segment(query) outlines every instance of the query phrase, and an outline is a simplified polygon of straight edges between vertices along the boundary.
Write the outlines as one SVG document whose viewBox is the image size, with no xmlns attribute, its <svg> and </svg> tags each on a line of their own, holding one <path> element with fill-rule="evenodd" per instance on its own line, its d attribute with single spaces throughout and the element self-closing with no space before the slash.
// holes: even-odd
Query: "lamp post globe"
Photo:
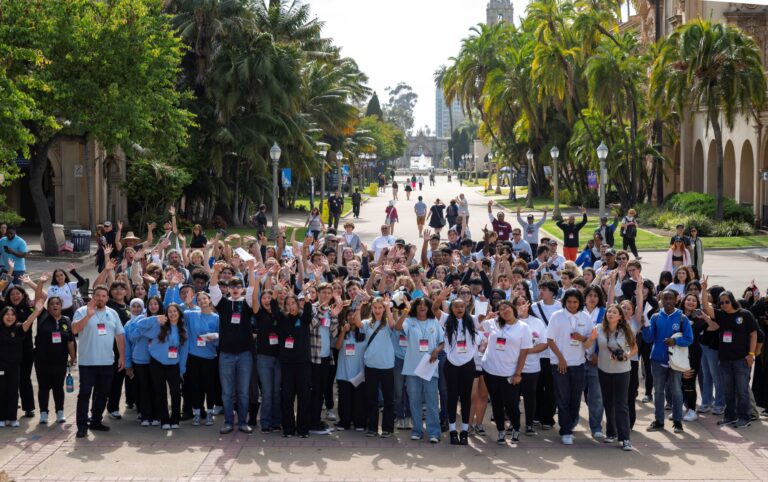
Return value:
<svg viewBox="0 0 768 482">
<path fill-rule="evenodd" d="M 335 155 L 337 162 L 338 176 L 338 180 L 337 187 L 341 195 L 343 200 L 343 183 L 342 162 L 344 158 L 343 154 L 341 150 L 338 150 Z"/>
<path fill-rule="evenodd" d="M 559 220 L 562 218 L 559 205 L 559 185 L 558 166 L 559 150 L 557 146 L 553 146 L 550 151 L 550 154 L 553 161 L 553 185 L 554 203 L 553 218 Z"/>
<path fill-rule="evenodd" d="M 281 150 L 278 144 L 274 142 L 270 150 L 270 157 L 272 161 L 273 173 L 272 209 L 272 229 L 273 237 L 277 240 L 278 228 L 278 192 L 279 187 L 278 182 L 278 168 L 281 155 Z"/>
</svg>

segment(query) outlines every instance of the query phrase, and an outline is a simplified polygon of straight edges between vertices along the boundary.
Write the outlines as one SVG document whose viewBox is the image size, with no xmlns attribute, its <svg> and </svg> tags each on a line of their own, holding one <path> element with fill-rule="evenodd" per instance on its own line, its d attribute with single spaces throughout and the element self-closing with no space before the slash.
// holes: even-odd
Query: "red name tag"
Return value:
<svg viewBox="0 0 768 482">
<path fill-rule="evenodd" d="M 504 338 L 497 338 L 496 343 L 496 350 L 503 351 L 506 349 L 506 339 Z"/>
<path fill-rule="evenodd" d="M 106 325 L 103 323 L 98 323 L 97 326 L 97 331 L 99 335 L 106 335 Z"/>
<path fill-rule="evenodd" d="M 346 356 L 354 356 L 355 354 L 355 344 L 346 344 L 345 347 L 345 352 Z"/>
<path fill-rule="evenodd" d="M 294 338 L 290 336 L 286 338 L 285 343 L 285 348 L 289 349 L 293 349 L 294 345 Z"/>
<path fill-rule="evenodd" d="M 53 332 L 52 335 L 52 343 L 55 344 L 60 344 L 62 340 L 61 338 L 61 334 L 58 332 Z"/>
<path fill-rule="evenodd" d="M 171 359 L 177 359 L 178 357 L 178 348 L 176 347 L 169 347 L 168 352 L 168 358 Z"/>
<path fill-rule="evenodd" d="M 270 334 L 269 335 L 269 345 L 277 345 L 279 341 L 278 336 L 277 334 L 272 333 Z"/>
<path fill-rule="evenodd" d="M 419 351 L 422 352 L 427 352 L 429 348 L 429 345 L 428 340 L 424 339 L 420 339 L 422 340 L 419 340 Z"/>
</svg>

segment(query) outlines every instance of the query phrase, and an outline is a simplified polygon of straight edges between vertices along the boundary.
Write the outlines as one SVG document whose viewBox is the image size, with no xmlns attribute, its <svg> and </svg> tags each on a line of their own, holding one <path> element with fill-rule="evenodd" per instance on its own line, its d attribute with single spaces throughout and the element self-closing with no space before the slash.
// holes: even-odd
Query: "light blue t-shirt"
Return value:
<svg viewBox="0 0 768 482">
<path fill-rule="evenodd" d="M 354 332 L 348 332 L 340 351 L 337 364 L 336 379 L 343 381 L 349 381 L 359 374 L 364 369 L 364 354 L 367 343 L 366 339 L 360 342 L 355 341 Z"/>
<path fill-rule="evenodd" d="M 90 318 L 82 331 L 78 335 L 78 360 L 80 365 L 87 366 L 112 366 L 115 359 L 113 348 L 115 337 L 125 333 L 119 317 L 113 309 L 106 307 L 102 310 L 97 310 L 94 315 Z M 73 318 L 73 325 L 79 323 L 87 314 L 88 306 L 83 306 L 77 310 Z"/>
<path fill-rule="evenodd" d="M 0 238 L 0 256 L 2 259 L 2 263 L 6 270 L 9 270 L 7 262 L 10 258 L 14 263 L 14 272 L 26 271 L 25 258 L 20 258 L 8 253 L 6 253 L 4 248 L 7 247 L 15 252 L 24 253 L 28 251 L 26 242 L 22 238 L 15 234 L 14 239 L 10 240 L 6 237 Z"/>
<path fill-rule="evenodd" d="M 400 330 L 394 330 L 394 329 L 390 331 L 390 337 L 393 347 L 394 353 L 396 358 L 403 360 L 405 357 L 407 342 L 407 338 L 404 332 Z M 406 346 L 401 346 L 401 335 L 403 338 L 403 344 Z"/>
<path fill-rule="evenodd" d="M 320 354 L 321 358 L 331 357 L 330 328 L 320 325 L 320 337 L 321 341 Z"/>
<path fill-rule="evenodd" d="M 379 330 L 377 335 L 369 344 L 365 354 L 365 366 L 370 368 L 381 369 L 389 369 L 394 368 L 395 357 L 394 350 L 391 341 L 391 329 L 386 323 Z M 370 340 L 373 334 L 379 326 L 379 323 L 372 320 L 367 320 L 363 322 L 363 330 L 366 335 L 366 339 Z"/>
<path fill-rule="evenodd" d="M 424 321 L 420 321 L 412 317 L 408 317 L 403 324 L 403 330 L 406 334 L 408 341 L 402 374 L 405 375 L 414 376 L 414 371 L 425 353 L 429 355 L 439 344 L 444 342 L 444 332 L 436 319 L 430 318 Z M 426 351 L 421 351 L 420 344 L 420 340 L 427 340 L 427 346 Z M 437 378 L 440 370 L 436 370 L 433 378 Z"/>
<path fill-rule="evenodd" d="M 414 210 L 416 215 L 419 216 L 426 216 L 427 210 L 427 205 L 422 201 L 418 201 L 414 206 Z"/>
</svg>

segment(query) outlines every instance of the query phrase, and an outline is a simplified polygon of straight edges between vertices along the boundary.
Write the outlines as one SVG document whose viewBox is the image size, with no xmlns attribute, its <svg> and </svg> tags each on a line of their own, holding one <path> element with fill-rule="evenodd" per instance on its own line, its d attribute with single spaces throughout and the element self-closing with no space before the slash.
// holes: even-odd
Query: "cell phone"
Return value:
<svg viewBox="0 0 768 482">
<path fill-rule="evenodd" d="M 218 234 L 223 236 L 226 235 L 226 230 L 224 229 L 219 229 L 218 232 Z"/>
<path fill-rule="evenodd" d="M 694 316 L 698 318 L 702 316 L 703 313 L 701 309 L 696 309 L 694 312 Z"/>
</svg>

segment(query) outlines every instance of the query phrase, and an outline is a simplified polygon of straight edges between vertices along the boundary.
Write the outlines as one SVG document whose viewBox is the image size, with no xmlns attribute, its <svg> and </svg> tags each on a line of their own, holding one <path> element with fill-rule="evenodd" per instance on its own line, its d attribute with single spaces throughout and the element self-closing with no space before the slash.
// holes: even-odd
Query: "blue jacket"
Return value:
<svg viewBox="0 0 768 482">
<path fill-rule="evenodd" d="M 581 253 L 577 258 L 575 262 L 578 267 L 583 268 L 589 268 L 593 267 L 594 263 L 592 256 L 591 249 L 587 247 Z"/>
<path fill-rule="evenodd" d="M 130 321 L 124 326 L 125 334 L 125 346 L 126 344 L 125 364 L 126 368 L 131 368 L 135 364 L 145 365 L 150 363 L 150 356 L 148 348 L 148 340 L 144 338 L 138 333 L 137 328 L 139 321 L 145 318 L 144 314 Z"/>
<path fill-rule="evenodd" d="M 183 301 L 180 296 L 180 285 L 169 286 L 169 287 L 166 291 L 163 301 L 163 305 L 166 310 L 172 303 L 178 304 L 183 312 L 185 312 L 188 310 L 199 310 L 199 308 L 196 304 L 196 295 L 193 299 L 193 306 L 187 306 Z"/>
<path fill-rule="evenodd" d="M 184 314 L 185 325 L 187 332 L 188 353 L 197 357 L 207 359 L 214 359 L 217 355 L 218 340 L 210 341 L 201 341 L 205 346 L 198 346 L 198 336 L 210 333 L 218 333 L 219 329 L 219 315 L 215 313 L 204 314 L 197 310 L 186 310 Z"/>
<path fill-rule="evenodd" d="M 690 346 L 693 342 L 693 336 L 691 324 L 687 317 L 678 309 L 668 316 L 663 310 L 653 315 L 650 320 L 650 325 L 643 327 L 642 333 L 644 342 L 652 343 L 652 350 L 650 356 L 651 360 L 667 365 L 669 361 L 668 348 L 663 341 L 676 333 L 681 332 L 682 336 L 675 339 L 676 345 L 683 347 Z"/>
<path fill-rule="evenodd" d="M 165 340 L 161 342 L 158 338 L 161 328 L 155 316 L 141 319 L 137 324 L 137 330 L 149 343 L 149 353 L 151 358 L 164 365 L 179 365 L 180 374 L 185 374 L 188 347 L 186 342 L 181 343 L 177 326 L 171 325 Z M 172 350 L 177 356 L 171 357 Z"/>
</svg>

